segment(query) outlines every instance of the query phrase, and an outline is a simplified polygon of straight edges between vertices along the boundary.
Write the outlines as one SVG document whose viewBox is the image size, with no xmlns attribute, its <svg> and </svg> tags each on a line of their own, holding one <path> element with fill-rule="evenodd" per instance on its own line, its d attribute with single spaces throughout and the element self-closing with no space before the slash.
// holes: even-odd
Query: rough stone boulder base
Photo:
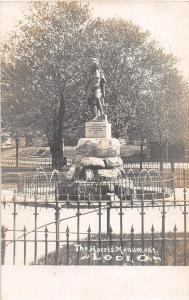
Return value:
<svg viewBox="0 0 189 300">
<path fill-rule="evenodd" d="M 75 167 L 76 167 L 74 163 L 70 168 L 66 175 L 66 180 L 70 181 L 74 179 L 75 173 Z"/>
<path fill-rule="evenodd" d="M 82 166 L 81 165 L 77 165 L 76 163 L 75 172 L 75 177 L 74 177 L 77 181 L 81 176 L 83 170 L 84 170 Z"/>
<path fill-rule="evenodd" d="M 73 164 L 69 170 L 66 175 L 66 178 L 65 179 L 69 181 L 73 181 L 74 179 L 74 178 L 78 179 L 82 170 L 83 170 L 83 167 L 82 166 Z"/>
<path fill-rule="evenodd" d="M 77 154 L 75 155 L 74 156 L 72 162 L 74 164 L 79 164 L 83 156 L 84 155 Z"/>
<path fill-rule="evenodd" d="M 118 157 L 110 157 L 105 159 L 105 162 L 106 168 L 111 168 L 109 169 L 114 168 L 123 168 L 123 162 L 121 158 L 117 156 Z"/>
<path fill-rule="evenodd" d="M 76 148 L 76 155 L 80 155 L 93 157 L 102 158 L 111 157 L 115 157 L 120 155 L 120 143 L 118 139 L 112 138 L 98 138 L 100 139 L 92 138 L 84 138 L 80 139 Z"/>
<path fill-rule="evenodd" d="M 101 169 L 105 168 L 105 164 L 102 158 L 92 157 L 83 156 L 79 164 L 83 167 L 88 169 L 92 168 L 90 169 Z"/>
</svg>

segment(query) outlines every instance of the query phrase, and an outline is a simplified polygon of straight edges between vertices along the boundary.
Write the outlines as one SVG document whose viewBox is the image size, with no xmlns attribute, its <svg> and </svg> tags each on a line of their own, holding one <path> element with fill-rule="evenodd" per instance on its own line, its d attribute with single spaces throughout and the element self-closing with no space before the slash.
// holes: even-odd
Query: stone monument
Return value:
<svg viewBox="0 0 189 300">
<path fill-rule="evenodd" d="M 106 81 L 103 72 L 97 59 L 92 59 L 91 70 L 87 87 L 87 91 L 88 103 L 94 118 L 85 124 L 85 137 L 80 139 L 76 148 L 76 153 L 73 159 L 73 164 L 68 172 L 65 179 L 69 181 L 79 180 L 92 181 L 99 180 L 116 180 L 124 177 L 123 163 L 120 157 L 120 143 L 118 139 L 112 138 L 111 131 L 111 125 L 108 121 L 104 111 L 105 83 Z"/>
<path fill-rule="evenodd" d="M 92 59 L 91 69 L 89 79 L 87 85 L 87 98 L 93 118 L 85 124 L 85 137 L 79 139 L 73 159 L 73 163 L 62 182 L 58 185 L 58 200 L 64 200 L 68 203 L 71 201 L 78 201 L 77 204 L 81 200 L 82 204 L 87 202 L 87 208 L 93 201 L 93 205 L 99 201 L 121 201 L 124 199 L 136 199 L 137 189 L 136 183 L 133 180 L 126 176 L 123 166 L 123 162 L 120 156 L 120 141 L 117 139 L 112 137 L 111 130 L 111 124 L 107 121 L 107 116 L 104 112 L 105 84 L 106 82 L 103 71 L 100 66 L 98 59 Z M 150 190 L 146 192 L 147 197 L 153 192 Z M 139 188 L 138 190 L 140 194 L 144 191 Z"/>
</svg>

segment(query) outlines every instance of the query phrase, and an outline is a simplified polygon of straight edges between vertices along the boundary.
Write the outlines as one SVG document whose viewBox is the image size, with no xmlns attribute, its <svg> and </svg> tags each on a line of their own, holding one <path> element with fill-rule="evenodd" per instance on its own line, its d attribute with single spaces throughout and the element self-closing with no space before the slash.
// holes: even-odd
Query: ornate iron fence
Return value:
<svg viewBox="0 0 189 300">
<path fill-rule="evenodd" d="M 1 256 L 2 264 L 87 264 L 94 265 L 98 264 L 105 265 L 109 264 L 136 265 L 189 265 L 189 234 L 187 229 L 188 219 L 188 209 L 189 203 L 187 187 L 189 186 L 189 169 L 187 164 L 175 164 L 173 169 L 168 167 L 159 173 L 159 166 L 151 165 L 142 165 L 146 168 L 140 171 L 140 164 L 125 164 L 126 179 L 115 181 L 95 182 L 94 186 L 89 182 L 82 182 L 79 187 L 76 182 L 70 183 L 63 180 L 64 172 L 50 172 L 42 167 L 38 168 L 38 176 L 33 172 L 17 176 L 16 182 L 18 189 L 12 198 L 6 196 L 1 203 L 3 220 L 1 248 Z M 170 227 L 167 216 L 178 213 L 179 223 L 176 217 L 174 226 Z M 82 227 L 83 219 L 88 216 L 88 224 Z M 104 192 L 108 186 L 111 193 Z M 45 214 L 49 214 L 46 222 Z M 148 215 L 152 216 L 149 223 Z M 185 187 L 179 190 L 175 187 Z"/>
<path fill-rule="evenodd" d="M 153 170 L 151 170 L 144 172 L 144 171 L 137 176 L 132 172 L 128 172 L 126 177 L 118 180 L 90 181 L 89 182 L 81 181 L 67 182 L 64 178 L 65 173 L 56 171 L 50 172 L 39 172 L 29 176 L 19 176 L 17 189 L 18 195 L 23 195 L 31 199 L 31 198 L 35 196 L 51 199 L 55 197 L 55 190 L 60 201 L 62 199 L 67 201 L 72 200 L 77 200 L 78 196 L 86 201 L 92 201 L 96 196 L 96 199 L 102 199 L 102 201 L 106 201 L 111 198 L 115 200 L 116 197 L 120 197 L 124 198 L 131 197 L 135 198 L 142 193 L 142 189 L 144 190 L 145 198 L 149 198 L 153 197 L 156 198 L 161 197 L 163 193 L 167 196 L 173 193 L 174 189 L 174 178 L 168 178 L 162 179 L 161 175 Z"/>
<path fill-rule="evenodd" d="M 174 195 L 166 199 L 164 192 L 161 199 L 145 199 L 145 194 L 141 193 L 136 199 L 121 197 L 104 201 L 100 198 L 91 202 L 83 198 L 78 195 L 77 200 L 73 200 L 67 201 L 67 199 L 60 201 L 57 196 L 54 201 L 36 197 L 31 200 L 26 198 L 21 199 L 14 195 L 12 199 L 8 199 L 4 198 L 1 204 L 5 225 L 2 229 L 2 263 L 11 264 L 71 264 L 106 265 L 110 264 L 115 265 L 189 265 L 189 234 L 187 230 L 189 201 L 186 188 L 183 189 L 182 197 L 179 191 L 178 198 Z M 168 220 L 168 214 L 172 214 L 173 212 L 177 212 L 180 219 L 179 224 L 175 225 L 171 229 Z M 81 224 L 86 216 L 88 216 L 87 223 L 86 221 L 82 228 Z M 48 213 L 49 222 L 45 222 L 45 213 Z M 146 222 L 148 215 L 152 214 L 152 217 Z M 129 218 L 132 213 L 133 216 L 130 223 Z M 156 218 L 153 217 L 153 213 L 157 214 Z"/>
<path fill-rule="evenodd" d="M 52 162 L 50 158 L 43 158 L 41 159 L 37 158 L 29 159 L 27 158 L 23 159 L 23 158 L 19 160 L 18 166 L 17 168 L 15 160 L 2 160 L 1 168 L 2 170 L 2 183 L 8 184 L 12 183 L 16 185 L 18 184 L 21 176 L 30 177 L 34 176 L 35 172 L 40 168 L 44 170 L 49 173 L 53 171 L 52 166 Z M 141 168 L 141 162 L 128 162 L 130 161 L 124 163 L 124 169 L 127 173 L 130 169 L 134 170 L 135 174 L 139 173 L 142 170 L 147 170 L 153 169 L 158 171 L 163 177 L 168 178 L 175 178 L 174 183 L 176 187 L 183 187 L 184 183 L 184 177 L 183 173 L 185 172 L 185 183 L 188 188 L 189 186 L 189 163 L 181 162 L 167 162 L 163 164 L 163 169 L 160 168 L 160 162 L 154 162 L 150 161 L 142 162 L 142 169 Z M 69 168 L 71 164 L 71 159 L 67 161 L 67 166 L 62 167 L 62 172 L 66 172 Z"/>
</svg>

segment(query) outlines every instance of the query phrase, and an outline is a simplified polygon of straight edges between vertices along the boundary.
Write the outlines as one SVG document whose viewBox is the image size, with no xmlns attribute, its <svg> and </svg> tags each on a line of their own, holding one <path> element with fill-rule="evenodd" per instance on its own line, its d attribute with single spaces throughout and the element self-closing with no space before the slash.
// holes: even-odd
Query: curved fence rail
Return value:
<svg viewBox="0 0 189 300">
<path fill-rule="evenodd" d="M 65 173 L 55 170 L 51 172 L 47 172 L 43 169 L 39 169 L 36 173 L 29 176 L 21 175 L 18 177 L 17 188 L 18 193 L 31 198 L 36 195 L 39 197 L 55 198 L 55 193 L 59 200 L 63 201 L 67 201 L 67 199 L 73 200 L 82 199 L 86 201 L 92 201 L 96 199 L 103 199 L 103 202 L 113 198 L 114 200 L 118 197 L 122 197 L 123 199 L 130 198 L 134 199 L 141 196 L 141 194 L 145 194 L 145 198 L 160 198 L 164 194 L 166 197 L 171 195 L 174 191 L 174 178 L 167 177 L 163 178 L 159 172 L 155 170 L 144 170 L 137 174 L 128 171 L 125 178 L 116 180 L 106 180 L 88 181 L 76 180 L 72 182 L 65 181 Z"/>
<path fill-rule="evenodd" d="M 1 162 L 2 178 L 2 183 L 7 184 L 12 183 L 17 184 L 18 180 L 18 176 L 22 175 L 29 176 L 35 173 L 39 168 L 43 168 L 47 172 L 53 172 L 52 164 L 52 160 L 49 158 L 20 158 L 17 167 L 15 160 L 7 160 L 3 159 Z M 174 183 L 175 187 L 183 187 L 184 183 L 184 171 L 185 173 L 185 185 L 189 188 L 189 163 L 179 162 L 171 163 L 173 162 L 167 163 L 167 162 L 163 164 L 163 170 L 161 167 L 159 162 L 152 162 L 148 161 L 142 163 L 142 169 L 141 168 L 141 162 L 132 162 L 124 163 L 124 169 L 126 173 L 130 170 L 134 170 L 135 174 L 139 174 L 141 170 L 146 170 L 152 169 L 157 171 L 161 174 L 163 178 L 167 178 L 171 176 L 171 178 L 175 178 Z M 63 166 L 61 172 L 65 172 L 69 169 L 72 162 L 72 159 L 67 159 L 67 164 Z"/>
</svg>

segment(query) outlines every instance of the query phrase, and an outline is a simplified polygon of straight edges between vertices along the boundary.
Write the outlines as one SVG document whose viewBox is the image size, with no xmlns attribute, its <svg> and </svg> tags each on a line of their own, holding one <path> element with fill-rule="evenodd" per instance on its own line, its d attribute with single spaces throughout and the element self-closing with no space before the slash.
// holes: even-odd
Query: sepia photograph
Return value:
<svg viewBox="0 0 189 300">
<path fill-rule="evenodd" d="M 0 1 L 1 44 L 0 48 L 1 66 L 1 260 L 2 286 L 2 300 L 49 299 L 61 299 L 60 294 L 52 292 L 50 282 L 57 278 L 57 284 L 63 280 L 65 289 L 65 299 L 71 299 L 165 300 L 186 300 L 189 296 L 189 286 L 186 279 L 189 272 L 189 195 L 189 1 L 120 1 L 116 0 L 72 1 L 55 1 Z M 133 278 L 139 278 L 141 292 L 129 289 L 129 295 L 123 295 L 130 285 L 127 274 L 125 286 L 109 294 L 105 290 L 92 296 L 80 293 L 71 297 L 66 291 L 71 289 L 70 277 L 81 278 L 84 271 L 88 281 L 91 273 L 101 286 L 106 277 L 113 286 L 114 279 L 109 274 L 118 274 L 122 280 L 127 272 Z M 154 294 L 143 291 L 144 275 L 150 280 L 150 273 L 154 278 Z M 174 274 L 171 291 L 158 290 L 157 281 L 162 283 Z M 33 279 L 40 293 L 36 296 L 33 289 L 26 291 L 26 278 L 31 284 Z M 40 277 L 47 282 L 45 297 L 41 295 Z M 75 285 L 76 292 L 79 281 Z"/>
</svg>

